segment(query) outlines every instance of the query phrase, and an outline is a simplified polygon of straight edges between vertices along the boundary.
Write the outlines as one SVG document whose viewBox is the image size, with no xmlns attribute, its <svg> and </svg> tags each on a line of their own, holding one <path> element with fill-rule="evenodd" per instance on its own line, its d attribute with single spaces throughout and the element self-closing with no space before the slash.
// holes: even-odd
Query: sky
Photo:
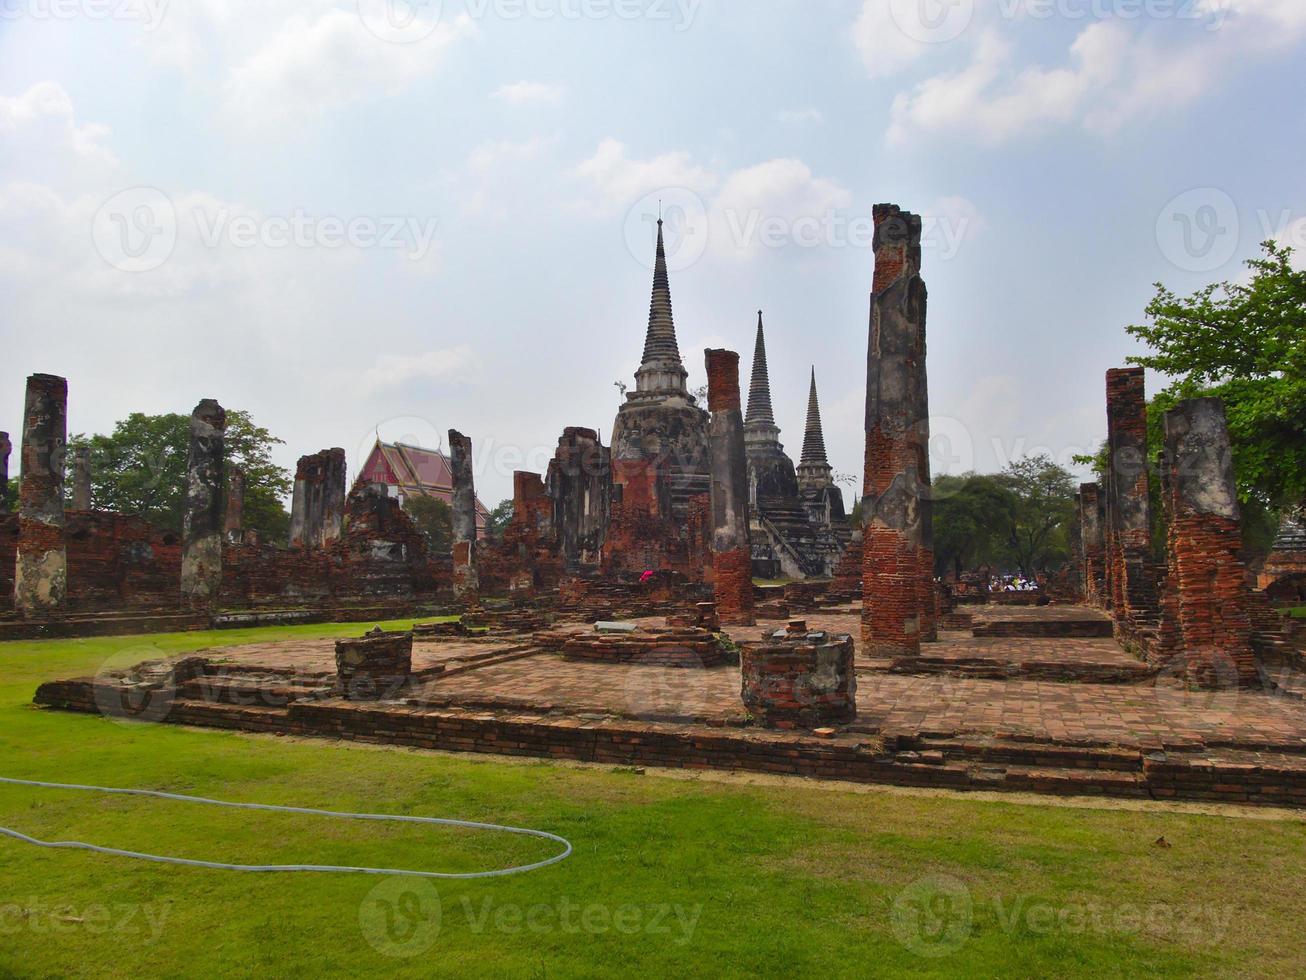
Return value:
<svg viewBox="0 0 1306 980">
<path fill-rule="evenodd" d="M 800 452 L 810 369 L 815 368 L 832 465 L 860 483 L 873 204 L 889 201 L 924 215 L 932 428 L 936 472 L 991 471 L 1040 450 L 1066 464 L 1105 437 L 1104 372 L 1141 351 L 1123 328 L 1139 321 L 1158 281 L 1184 294 L 1215 280 L 1237 279 L 1268 236 L 1305 250 L 1306 4 L 1298 0 L 184 0 L 0 0 L 0 427 L 19 437 L 25 376 L 39 372 L 68 377 L 70 433 L 106 432 L 129 412 L 189 412 L 202 397 L 248 412 L 282 439 L 278 462 L 342 445 L 354 472 L 377 435 L 441 447 L 454 427 L 475 440 L 478 494 L 490 505 L 510 495 L 514 469 L 543 471 L 565 425 L 591 426 L 608 441 L 623 382 L 633 385 L 646 329 L 658 204 L 666 218 L 677 329 L 692 387 L 704 384 L 704 348 L 738 349 L 747 380 L 758 308 L 765 311 L 774 407 L 789 451 Z"/>
</svg>

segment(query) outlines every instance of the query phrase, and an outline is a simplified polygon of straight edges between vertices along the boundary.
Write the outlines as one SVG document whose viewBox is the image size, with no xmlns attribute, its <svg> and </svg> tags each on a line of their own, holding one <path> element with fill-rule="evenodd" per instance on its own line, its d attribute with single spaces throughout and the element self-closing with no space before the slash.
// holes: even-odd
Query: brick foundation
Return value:
<svg viewBox="0 0 1306 980">
<path fill-rule="evenodd" d="M 335 647 L 337 689 L 346 700 L 363 701 L 393 700 L 403 695 L 411 677 L 413 632 L 385 633 L 378 628 L 361 638 L 337 640 Z"/>
<path fill-rule="evenodd" d="M 820 727 L 847 724 L 856 719 L 856 676 L 854 668 L 854 642 L 849 635 L 774 633 L 757 642 L 741 644 L 742 700 L 749 713 L 764 727 L 784 729 Z"/>
</svg>

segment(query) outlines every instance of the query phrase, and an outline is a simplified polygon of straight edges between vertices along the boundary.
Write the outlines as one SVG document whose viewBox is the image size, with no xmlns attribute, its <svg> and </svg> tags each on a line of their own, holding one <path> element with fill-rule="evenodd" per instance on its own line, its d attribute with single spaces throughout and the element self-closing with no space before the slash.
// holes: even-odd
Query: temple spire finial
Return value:
<svg viewBox="0 0 1306 980">
<path fill-rule="evenodd" d="M 829 469 L 827 453 L 823 435 L 823 428 L 820 413 L 814 366 L 812 367 L 808 412 L 802 453 L 800 459 L 800 468 L 811 467 Z"/>
<path fill-rule="evenodd" d="M 771 395 L 763 322 L 763 311 L 759 310 L 757 330 L 746 420 L 747 424 L 775 426 Z"/>
<path fill-rule="evenodd" d="M 657 222 L 656 253 L 653 286 L 646 340 L 640 369 L 636 374 L 638 390 L 642 392 L 675 392 L 684 393 L 687 374 L 679 352 L 672 307 L 664 234 L 664 221 L 660 216 Z"/>
</svg>

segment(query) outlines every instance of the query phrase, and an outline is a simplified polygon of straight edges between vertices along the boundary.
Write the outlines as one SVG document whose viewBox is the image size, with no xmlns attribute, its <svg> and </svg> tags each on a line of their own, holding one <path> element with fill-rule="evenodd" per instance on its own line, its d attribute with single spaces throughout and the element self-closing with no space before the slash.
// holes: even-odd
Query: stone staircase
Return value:
<svg viewBox="0 0 1306 980">
<path fill-rule="evenodd" d="M 771 539 L 767 543 L 772 551 L 779 550 L 808 577 L 831 577 L 851 537 L 851 529 L 842 525 L 828 528 L 810 522 L 807 510 L 800 501 L 778 501 L 764 500 L 753 516 Z M 774 554 L 768 557 L 781 558 Z"/>
</svg>

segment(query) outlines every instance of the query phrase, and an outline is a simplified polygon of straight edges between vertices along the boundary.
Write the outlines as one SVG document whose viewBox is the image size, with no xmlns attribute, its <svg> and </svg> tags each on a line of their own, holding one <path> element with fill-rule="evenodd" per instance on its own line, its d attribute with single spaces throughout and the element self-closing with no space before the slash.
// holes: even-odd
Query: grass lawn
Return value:
<svg viewBox="0 0 1306 980">
<path fill-rule="evenodd" d="M 465 882 L 330 875 L 258 875 L 168 867 L 74 851 L 45 850 L 0 838 L 0 976 L 429 975 L 487 976 L 836 976 L 1301 975 L 1306 969 L 1306 825 L 1300 821 L 1071 808 L 776 782 L 761 784 L 455 756 L 134 724 L 37 710 L 29 702 L 40 679 L 92 673 L 100 664 L 268 637 L 360 634 L 366 627 L 321 626 L 0 645 L 0 776 L 169 790 L 229 800 L 465 818 L 554 831 L 573 841 L 576 854 L 560 865 L 519 877 Z M 0 824 L 45 839 L 75 839 L 140 850 L 244 863 L 327 863 L 463 871 L 501 867 L 554 854 L 548 842 L 464 831 L 232 811 L 187 804 L 0 786 Z"/>
<path fill-rule="evenodd" d="M 1290 615 L 1295 618 L 1302 618 L 1306 619 L 1306 606 L 1301 607 L 1297 607 L 1290 610 Z"/>
</svg>

